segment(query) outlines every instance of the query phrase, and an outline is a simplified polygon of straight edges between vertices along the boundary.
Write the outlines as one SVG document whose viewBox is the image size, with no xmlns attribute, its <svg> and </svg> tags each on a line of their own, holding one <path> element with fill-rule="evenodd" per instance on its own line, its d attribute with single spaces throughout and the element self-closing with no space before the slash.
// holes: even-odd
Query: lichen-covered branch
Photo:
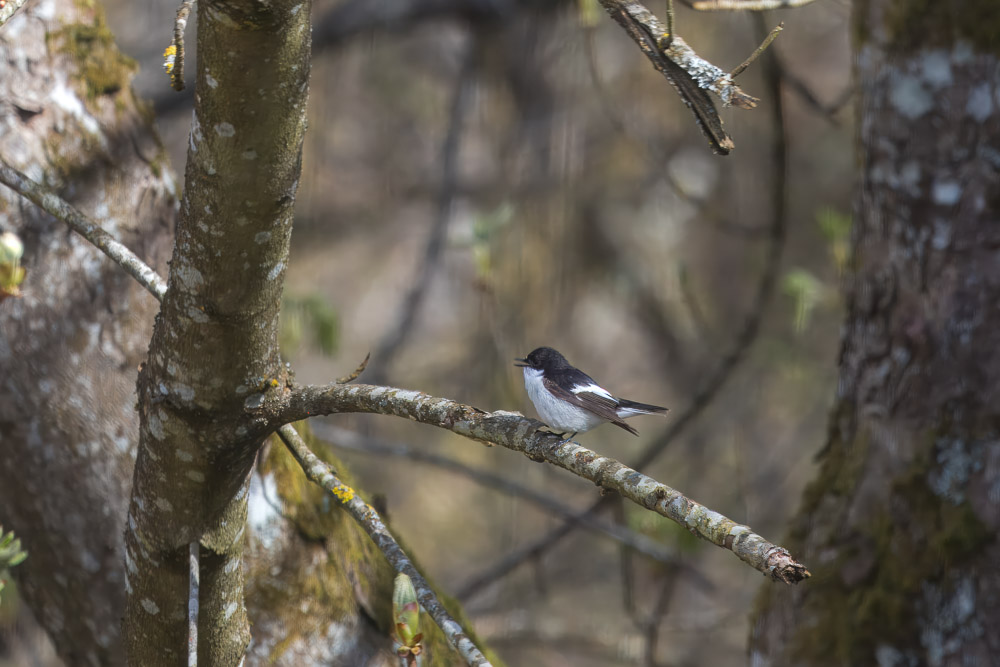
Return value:
<svg viewBox="0 0 1000 667">
<path fill-rule="evenodd" d="M 175 21 L 172 41 L 164 53 L 164 67 L 166 72 L 170 77 L 172 88 L 178 92 L 184 90 L 185 86 L 184 77 L 184 62 L 185 52 L 184 35 L 190 12 L 196 0 L 184 0 L 178 9 Z"/>
<path fill-rule="evenodd" d="M 663 55 L 683 70 L 703 89 L 716 94 L 725 105 L 748 109 L 756 107 L 758 100 L 742 91 L 733 81 L 730 74 L 701 57 L 682 39 L 677 35 L 670 35 L 666 26 L 656 16 L 640 3 L 629 0 L 600 0 L 609 13 L 624 12 L 642 27 L 659 45 L 664 36 L 669 36 L 669 44 L 661 50 Z"/>
<path fill-rule="evenodd" d="M 3 26 L 20 8 L 26 4 L 28 0 L 0 0 L 0 26 Z"/>
<path fill-rule="evenodd" d="M 278 434 L 302 468 L 308 478 L 325 489 L 352 517 L 363 528 L 395 570 L 409 576 L 417 591 L 419 602 L 441 629 L 451 644 L 469 666 L 486 667 L 492 665 L 442 605 L 431 588 L 393 537 L 377 512 L 350 487 L 344 484 L 329 465 L 314 455 L 292 426 L 286 425 L 278 429 Z"/>
<path fill-rule="evenodd" d="M 747 564 L 777 580 L 795 584 L 809 576 L 805 566 L 795 561 L 785 549 L 769 542 L 751 530 L 687 498 L 679 492 L 611 458 L 602 456 L 573 442 L 562 442 L 559 437 L 539 430 L 540 423 L 514 412 L 500 411 L 488 413 L 467 405 L 415 391 L 380 386 L 334 384 L 302 387 L 291 390 L 281 405 L 270 408 L 271 414 L 262 416 L 277 426 L 317 415 L 360 412 L 393 415 L 436 426 L 488 444 L 497 444 L 523 453 L 533 460 L 557 465 L 677 522 L 694 534 L 731 551 Z"/>
<path fill-rule="evenodd" d="M 57 219 L 65 223 L 112 259 L 152 294 L 157 300 L 161 301 L 166 291 L 166 284 L 158 274 L 130 250 L 118 241 L 98 224 L 83 214 L 50 190 L 35 182 L 0 158 L 0 181 L 26 198 Z"/>
</svg>

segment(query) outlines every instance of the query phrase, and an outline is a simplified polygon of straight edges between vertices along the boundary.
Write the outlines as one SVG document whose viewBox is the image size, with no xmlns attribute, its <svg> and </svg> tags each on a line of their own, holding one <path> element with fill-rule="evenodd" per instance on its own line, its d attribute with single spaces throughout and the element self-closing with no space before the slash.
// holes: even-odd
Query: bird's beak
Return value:
<svg viewBox="0 0 1000 667">
<path fill-rule="evenodd" d="M 529 365 L 526 359 L 517 358 L 513 361 L 520 363 L 518 363 L 513 364 L 518 367 L 526 367 Z"/>
</svg>

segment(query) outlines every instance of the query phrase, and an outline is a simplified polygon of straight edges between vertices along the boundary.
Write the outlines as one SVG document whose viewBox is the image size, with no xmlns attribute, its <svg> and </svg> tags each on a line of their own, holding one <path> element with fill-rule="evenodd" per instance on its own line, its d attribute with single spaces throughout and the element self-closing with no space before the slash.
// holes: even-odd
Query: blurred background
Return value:
<svg viewBox="0 0 1000 667">
<path fill-rule="evenodd" d="M 825 437 L 827 410 L 834 394 L 840 309 L 839 279 L 849 236 L 853 157 L 848 3 L 832 0 L 758 17 L 744 13 L 698 13 L 676 3 L 676 31 L 702 56 L 727 70 L 741 63 L 780 20 L 786 27 L 770 50 L 775 68 L 760 60 L 738 79 L 744 90 L 762 100 L 757 109 L 720 111 L 737 148 L 728 157 L 714 156 L 674 90 L 593 0 L 320 0 L 314 7 L 314 52 L 310 120 L 284 309 L 284 350 L 300 381 L 319 383 L 347 374 L 370 352 L 371 364 L 360 380 L 416 389 L 491 410 L 516 410 L 535 417 L 513 360 L 542 345 L 553 346 L 619 396 L 671 407 L 666 418 L 637 417 L 638 438 L 609 426 L 578 436 L 580 444 L 629 463 L 779 544 Z M 344 450 L 341 455 L 368 493 L 383 501 L 393 527 L 437 585 L 461 599 L 477 630 L 510 665 L 744 665 L 747 618 L 760 585 L 773 585 L 725 551 L 636 506 L 613 503 L 604 514 L 669 546 L 687 567 L 669 568 L 628 553 L 603 536 L 580 528 L 501 571 L 497 565 L 559 529 L 563 520 L 522 495 L 498 491 L 462 474 L 412 459 Z M 135 89 L 151 102 L 179 179 L 183 171 L 197 58 L 193 22 L 189 27 L 187 91 L 174 93 L 162 68 L 162 51 L 170 41 L 175 3 L 113 0 L 104 4 L 121 48 L 141 63 Z M 329 422 L 380 442 L 434 454 L 510 480 L 579 511 L 599 500 L 598 490 L 568 473 L 425 426 L 385 417 L 343 416 Z M 44 649 L 28 647 L 14 664 L 46 664 Z"/>
</svg>

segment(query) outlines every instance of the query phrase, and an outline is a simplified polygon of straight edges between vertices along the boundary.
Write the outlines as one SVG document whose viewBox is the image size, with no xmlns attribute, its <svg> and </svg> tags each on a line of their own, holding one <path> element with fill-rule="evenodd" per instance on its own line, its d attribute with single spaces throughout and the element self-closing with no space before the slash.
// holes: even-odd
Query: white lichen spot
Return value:
<svg viewBox="0 0 1000 667">
<path fill-rule="evenodd" d="M 303 5 L 301 3 L 291 8 L 290 13 L 294 17 L 301 9 Z"/>
<path fill-rule="evenodd" d="M 280 261 L 268 272 L 267 277 L 269 280 L 273 280 L 277 278 L 281 273 L 285 266 L 284 261 Z"/>
<path fill-rule="evenodd" d="M 81 564 L 84 570 L 91 574 L 95 574 L 101 570 L 101 564 L 98 558 L 97 558 L 90 552 L 86 550 L 82 550 L 80 553 Z"/>
<path fill-rule="evenodd" d="M 209 320 L 208 316 L 202 311 L 195 307 L 193 306 L 188 308 L 187 313 L 191 320 L 197 323 L 202 324 L 207 323 Z"/>
<path fill-rule="evenodd" d="M 983 83 L 971 89 L 965 108 L 966 113 L 980 123 L 992 116 L 994 104 L 990 84 Z"/>
<path fill-rule="evenodd" d="M 898 75 L 891 80 L 889 87 L 889 99 L 894 108 L 903 116 L 912 120 L 922 116 L 933 108 L 933 97 L 921 81 L 912 76 L 906 75 Z"/>
<path fill-rule="evenodd" d="M 218 81 L 210 74 L 206 73 L 206 82 L 210 87 L 214 89 L 218 87 Z"/>
<path fill-rule="evenodd" d="M 960 184 L 954 181 L 948 180 L 939 180 L 934 183 L 932 190 L 932 196 L 935 203 L 944 206 L 952 206 L 958 202 L 962 191 Z"/>
<path fill-rule="evenodd" d="M 949 246 L 951 239 L 951 226 L 947 221 L 941 220 L 936 220 L 933 226 L 934 230 L 933 235 L 931 240 L 932 246 L 935 250 L 944 250 Z"/>
<path fill-rule="evenodd" d="M 205 481 L 205 476 L 202 472 L 194 470 L 190 470 L 185 472 L 185 476 L 189 479 L 195 482 L 202 483 Z"/>
<path fill-rule="evenodd" d="M 165 432 L 158 413 L 154 413 L 150 413 L 147 419 L 147 427 L 150 434 L 155 440 L 163 440 L 165 436 Z"/>
<path fill-rule="evenodd" d="M 200 125 L 196 111 L 192 111 L 192 123 L 189 135 L 189 148 L 193 153 L 197 153 L 198 145 L 203 141 L 203 135 L 200 128 Z"/>
<path fill-rule="evenodd" d="M 195 288 L 201 286 L 204 282 L 204 278 L 198 269 L 186 263 L 175 266 L 174 273 L 174 277 L 180 281 L 184 285 L 189 288 Z"/>
<path fill-rule="evenodd" d="M 189 452 L 185 450 L 179 449 L 175 449 L 175 456 L 180 460 L 184 462 L 189 462 L 193 460 L 193 455 Z"/>
<path fill-rule="evenodd" d="M 257 244 L 262 244 L 267 242 L 271 237 L 271 232 L 260 232 L 255 235 L 254 240 Z"/>
<path fill-rule="evenodd" d="M 241 154 L 241 157 L 245 160 L 255 160 L 257 157 L 257 153 L 252 149 L 248 149 Z"/>
<path fill-rule="evenodd" d="M 236 611 L 238 607 L 237 602 L 231 602 L 227 604 L 224 610 L 224 617 L 227 621 Z"/>
<path fill-rule="evenodd" d="M 933 88 L 941 88 L 951 84 L 953 79 L 949 54 L 942 50 L 936 50 L 925 54 L 922 61 L 923 79 Z"/>
<path fill-rule="evenodd" d="M 159 609 L 157 605 L 153 601 L 148 598 L 143 598 L 141 601 L 141 605 L 148 614 L 155 615 L 159 613 Z"/>
<path fill-rule="evenodd" d="M 181 383 L 176 383 L 172 386 L 174 391 L 183 401 L 192 401 L 195 396 L 195 392 L 193 388 L 188 385 Z"/>
<path fill-rule="evenodd" d="M 172 504 L 165 498 L 158 498 L 154 501 L 159 510 L 166 512 L 172 512 L 173 510 Z"/>
<path fill-rule="evenodd" d="M 214 129 L 217 135 L 224 138 L 232 138 L 235 134 L 235 129 L 233 125 L 224 121 L 223 123 L 219 123 L 214 126 Z"/>
<path fill-rule="evenodd" d="M 249 396 L 244 402 L 244 408 L 251 410 L 259 408 L 264 404 L 265 394 L 260 393 Z"/>
</svg>

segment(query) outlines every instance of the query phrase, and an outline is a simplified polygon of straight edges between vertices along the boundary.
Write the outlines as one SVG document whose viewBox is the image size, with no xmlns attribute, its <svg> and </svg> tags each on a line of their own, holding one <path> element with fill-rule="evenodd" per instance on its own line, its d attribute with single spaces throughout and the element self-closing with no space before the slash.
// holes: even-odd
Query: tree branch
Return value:
<svg viewBox="0 0 1000 667">
<path fill-rule="evenodd" d="M 275 426 L 318 415 L 359 412 L 392 415 L 439 427 L 487 444 L 497 444 L 522 453 L 537 462 L 547 461 L 592 481 L 602 488 L 613 490 L 636 503 L 675 521 L 699 537 L 730 550 L 746 563 L 777 580 L 795 584 L 810 575 L 805 567 L 795 561 L 785 549 L 769 542 L 749 529 L 687 498 L 679 492 L 613 459 L 601 456 L 573 442 L 564 443 L 555 434 L 539 431 L 540 423 L 514 412 L 500 411 L 486 413 L 474 407 L 413 391 L 381 386 L 332 384 L 324 386 L 310 386 L 293 389 L 286 397 L 284 406 L 269 416 Z"/>
<path fill-rule="evenodd" d="M 190 12 L 196 0 L 184 0 L 177 11 L 172 40 L 164 53 L 165 58 L 164 67 L 171 80 L 172 89 L 179 92 L 185 89 L 184 74 L 184 62 L 185 52 L 184 35 Z"/>
<path fill-rule="evenodd" d="M 417 592 L 421 606 L 429 613 L 455 649 L 465 660 L 468 665 L 487 667 L 491 664 L 442 605 L 429 585 L 397 543 L 375 510 L 357 495 L 355 491 L 340 480 L 330 466 L 315 456 L 292 426 L 286 425 L 278 429 L 278 434 L 310 480 L 322 487 L 343 507 L 371 538 L 394 569 L 409 576 Z"/>
<path fill-rule="evenodd" d="M 0 181 L 32 202 L 55 218 L 65 223 L 118 264 L 152 294 L 158 301 L 162 301 L 167 285 L 159 275 L 130 250 L 118 241 L 98 224 L 80 212 L 46 187 L 35 182 L 0 158 Z"/>
<path fill-rule="evenodd" d="M 2 26 L 22 7 L 26 4 L 28 0 L 0 0 L 0 26 Z"/>
</svg>

